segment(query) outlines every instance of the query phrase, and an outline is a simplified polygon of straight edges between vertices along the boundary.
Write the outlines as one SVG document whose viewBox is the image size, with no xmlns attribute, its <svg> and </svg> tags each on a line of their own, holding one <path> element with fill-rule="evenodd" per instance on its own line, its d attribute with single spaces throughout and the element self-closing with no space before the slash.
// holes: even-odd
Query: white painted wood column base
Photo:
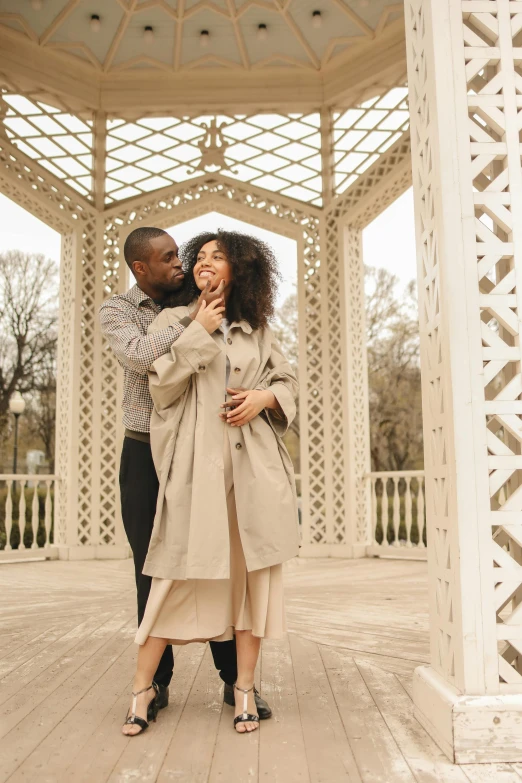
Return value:
<svg viewBox="0 0 522 783">
<path fill-rule="evenodd" d="M 352 559 L 365 557 L 367 547 L 363 544 L 359 545 L 339 544 L 303 544 L 300 548 L 299 553 L 299 557 L 304 558 L 318 558 L 323 557 Z"/>
<path fill-rule="evenodd" d="M 112 559 L 116 560 L 129 558 L 131 555 L 130 545 L 126 544 L 107 546 L 51 546 L 51 550 L 56 552 L 56 557 L 61 560 L 71 560 Z"/>
<path fill-rule="evenodd" d="M 422 666 L 415 669 L 413 681 L 413 699 L 415 707 L 415 716 L 448 757 L 456 764 L 506 762 L 522 762 L 522 694 L 474 695 L 465 695 L 449 684 L 430 666 Z"/>
</svg>

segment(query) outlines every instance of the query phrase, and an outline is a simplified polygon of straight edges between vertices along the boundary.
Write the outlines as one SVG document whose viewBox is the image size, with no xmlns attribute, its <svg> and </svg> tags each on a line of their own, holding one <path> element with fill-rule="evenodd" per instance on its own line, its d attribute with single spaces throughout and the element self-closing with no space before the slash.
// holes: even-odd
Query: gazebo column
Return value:
<svg viewBox="0 0 522 783">
<path fill-rule="evenodd" d="M 117 290 L 113 283 L 118 269 L 118 260 L 109 258 L 104 245 L 105 229 L 103 215 L 73 190 L 20 151 L 0 133 L 0 191 L 60 233 L 62 238 L 60 273 L 58 355 L 57 366 L 56 469 L 57 480 L 54 507 L 54 543 L 60 557 L 66 559 L 85 559 L 97 557 L 127 557 L 128 550 L 120 519 L 117 481 L 118 477 L 118 458 L 115 446 L 118 433 L 118 406 L 121 384 L 115 363 L 107 358 L 107 349 L 103 346 L 98 324 L 98 309 L 107 291 Z"/>
<path fill-rule="evenodd" d="M 308 461 L 304 498 L 303 542 L 300 552 L 301 556 L 363 557 L 370 542 L 370 508 L 366 477 L 370 468 L 369 459 L 368 382 L 366 362 L 364 271 L 362 260 L 362 231 L 339 218 L 341 199 L 332 200 L 333 182 L 332 120 L 330 110 L 324 107 L 321 114 L 324 216 L 321 221 L 321 244 L 324 248 L 319 273 L 306 281 L 300 302 L 300 327 L 302 331 L 302 360 L 312 394 L 306 409 L 302 459 Z"/>
<path fill-rule="evenodd" d="M 66 559 L 111 558 L 125 557 L 129 554 L 120 520 L 117 485 L 118 470 L 116 448 L 119 385 L 117 367 L 112 363 L 110 368 L 111 386 L 106 383 L 107 351 L 103 345 L 98 323 L 98 310 L 103 298 L 107 275 L 104 247 L 104 223 L 102 215 L 94 211 L 85 215 L 77 229 L 63 235 L 60 290 L 60 330 L 59 335 L 56 472 L 59 477 L 55 515 L 56 541 L 60 557 Z"/>
<path fill-rule="evenodd" d="M 520 321 L 522 286 L 522 175 L 519 137 L 522 95 L 520 67 L 521 4 L 507 0 L 464 2 L 460 0 L 405 0 L 418 265 L 426 484 L 431 640 L 431 665 L 415 670 L 414 697 L 417 717 L 451 759 L 461 763 L 522 760 L 522 616 L 519 599 L 522 571 L 517 561 L 522 539 L 522 494 L 520 490 L 522 427 Z"/>
<path fill-rule="evenodd" d="M 80 528 L 87 528 L 83 541 L 90 540 L 90 524 L 82 514 L 80 523 L 78 490 L 80 469 L 79 458 L 79 444 L 82 433 L 78 431 L 80 400 L 81 359 L 81 312 L 78 304 L 81 300 L 82 232 L 79 228 L 62 233 L 60 268 L 60 298 L 57 370 L 56 450 L 55 461 L 55 471 L 58 478 L 55 495 L 54 543 L 60 559 L 79 558 L 92 556 L 90 547 L 83 549 Z"/>
<path fill-rule="evenodd" d="M 329 335 L 330 339 L 332 398 L 332 432 L 334 448 L 333 457 L 335 469 L 334 476 L 338 483 L 336 497 L 344 497 L 344 504 L 338 503 L 335 510 L 339 519 L 337 531 L 343 530 L 344 556 L 357 558 L 366 556 L 366 548 L 371 542 L 371 509 L 370 488 L 367 477 L 370 470 L 370 441 L 366 323 L 365 282 L 362 242 L 362 227 L 341 220 L 336 224 L 338 269 L 333 268 L 332 259 L 328 259 L 329 267 L 328 272 L 332 300 L 334 295 L 333 289 L 337 287 L 339 298 L 338 327 L 330 317 Z M 336 392 L 338 399 L 334 402 L 333 396 Z"/>
<path fill-rule="evenodd" d="M 372 541 L 370 484 L 367 477 L 371 469 L 370 456 L 369 391 L 367 356 L 365 281 L 362 241 L 363 229 L 401 195 L 411 185 L 410 145 L 409 134 L 404 133 L 397 142 L 377 159 L 372 166 L 347 189 L 343 195 L 334 199 L 325 211 L 325 249 L 327 286 L 325 324 L 329 407 L 327 412 L 329 432 L 328 450 L 331 461 L 329 472 L 332 503 L 331 525 L 327 532 L 333 545 L 327 554 L 345 557 L 364 557 Z"/>
</svg>

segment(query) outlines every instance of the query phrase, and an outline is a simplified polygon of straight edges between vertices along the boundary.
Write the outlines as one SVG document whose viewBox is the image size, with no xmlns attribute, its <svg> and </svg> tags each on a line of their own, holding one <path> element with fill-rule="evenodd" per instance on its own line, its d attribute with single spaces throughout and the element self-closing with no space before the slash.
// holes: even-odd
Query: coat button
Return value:
<svg viewBox="0 0 522 783">
<path fill-rule="evenodd" d="M 204 371 L 206 368 L 206 366 L 204 365 L 199 365 L 198 370 L 200 371 Z"/>
<path fill-rule="evenodd" d="M 236 447 L 237 450 L 240 450 L 242 447 L 243 446 L 239 443 L 237 443 L 235 447 Z"/>
<path fill-rule="evenodd" d="M 234 371 L 236 374 L 241 372 L 241 369 L 237 367 L 234 370 Z"/>
<path fill-rule="evenodd" d="M 233 339 L 229 338 L 228 337 L 227 342 L 230 346 L 232 344 L 232 340 Z"/>
</svg>

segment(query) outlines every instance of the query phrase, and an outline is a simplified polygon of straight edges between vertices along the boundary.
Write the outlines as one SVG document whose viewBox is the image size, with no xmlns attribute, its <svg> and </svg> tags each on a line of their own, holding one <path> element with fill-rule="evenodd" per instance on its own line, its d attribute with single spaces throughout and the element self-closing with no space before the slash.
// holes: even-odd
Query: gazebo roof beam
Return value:
<svg viewBox="0 0 522 783">
<path fill-rule="evenodd" d="M 360 47 L 354 47 L 346 61 L 341 68 L 329 70 L 330 78 L 325 80 L 324 91 L 324 103 L 332 106 L 337 105 L 349 106 L 354 103 L 354 95 L 359 94 L 365 88 L 378 81 L 390 85 L 398 82 L 400 74 L 406 74 L 406 63 L 404 47 L 404 35 L 402 25 L 398 26 L 393 25 L 381 35 L 381 45 L 378 50 L 370 48 L 362 57 Z"/>
<path fill-rule="evenodd" d="M 57 16 L 53 20 L 49 26 L 40 37 L 39 42 L 42 46 L 48 43 L 53 34 L 70 15 L 76 6 L 79 4 L 80 0 L 70 0 L 67 4 Z"/>
<path fill-rule="evenodd" d="M 306 53 L 311 62 L 316 69 L 320 69 L 320 61 L 300 30 L 287 7 L 282 7 L 278 1 L 279 0 L 273 0 L 275 8 L 277 9 L 281 16 L 287 24 L 300 45 Z"/>
<path fill-rule="evenodd" d="M 84 44 L 80 42 L 51 42 L 47 44 L 47 49 L 53 49 L 57 51 L 70 51 L 73 55 L 75 51 L 81 51 L 97 71 L 102 71 L 99 61 L 95 58 L 90 49 Z"/>
<path fill-rule="evenodd" d="M 38 37 L 34 31 L 27 22 L 25 18 L 21 14 L 17 13 L 7 12 L 2 12 L 0 15 L 0 23 L 7 22 L 16 22 L 25 32 L 28 37 L 36 43 L 38 42 Z"/>
<path fill-rule="evenodd" d="M 363 19 L 354 11 L 342 2 L 342 0 L 332 0 L 348 18 L 369 38 L 373 38 L 375 34 L 371 27 L 365 23 Z"/>
<path fill-rule="evenodd" d="M 227 0 L 227 3 L 234 30 L 235 35 L 238 47 L 241 57 L 243 65 L 246 69 L 250 69 L 251 66 L 242 31 L 238 21 L 238 16 L 235 4 L 235 0 Z"/>
<path fill-rule="evenodd" d="M 404 7 L 404 1 L 403 0 L 394 4 L 383 10 L 381 17 L 375 30 L 375 37 L 377 37 L 381 34 L 385 27 L 387 23 L 390 16 L 395 13 L 403 11 Z"/>
<path fill-rule="evenodd" d="M 137 0 L 129 0 L 129 4 L 126 8 L 115 36 L 112 41 L 108 52 L 107 53 L 103 66 L 103 70 L 106 71 L 111 67 L 114 57 L 131 19 L 133 10 L 136 4 Z"/>
<path fill-rule="evenodd" d="M 170 113 L 174 104 L 178 112 L 189 113 L 215 111 L 242 112 L 284 109 L 289 112 L 317 110 L 324 104 L 331 106 L 348 106 L 357 101 L 362 92 L 378 84 L 387 86 L 395 83 L 406 70 L 403 23 L 399 20 L 387 26 L 379 39 L 379 47 L 372 46 L 368 39 L 353 47 L 341 61 L 324 67 L 321 71 L 303 61 L 300 68 L 245 68 L 205 69 L 205 80 L 198 69 L 177 72 L 167 69 L 115 71 L 94 71 L 90 63 L 50 47 L 38 47 L 21 32 L 0 27 L 0 73 L 24 88 L 62 95 L 65 102 L 73 108 L 105 111 L 112 116 L 126 117 L 130 113 L 134 114 L 137 102 L 146 114 Z M 120 25 L 117 35 L 123 35 L 134 6 L 130 6 Z M 112 47 L 104 64 L 104 70 L 112 63 Z"/>
<path fill-rule="evenodd" d="M 176 9 L 172 7 L 164 0 L 144 0 L 139 6 L 139 8 L 132 7 L 133 10 L 139 10 L 140 14 L 143 10 L 147 10 L 155 8 L 159 8 L 164 11 L 167 15 L 176 20 L 178 16 Z"/>
<path fill-rule="evenodd" d="M 175 72 L 179 71 L 181 62 L 182 50 L 183 28 L 184 22 L 185 0 L 178 0 L 177 7 L 177 12 L 178 14 L 175 31 L 175 37 L 174 52 L 173 54 L 174 60 L 173 64 Z"/>
<path fill-rule="evenodd" d="M 188 19 L 195 15 L 202 10 L 209 10 L 219 15 L 228 20 L 230 15 L 221 7 L 208 0 L 201 0 L 189 9 L 186 10 L 184 15 L 185 19 Z M 141 11 L 141 5 L 140 8 Z"/>
</svg>

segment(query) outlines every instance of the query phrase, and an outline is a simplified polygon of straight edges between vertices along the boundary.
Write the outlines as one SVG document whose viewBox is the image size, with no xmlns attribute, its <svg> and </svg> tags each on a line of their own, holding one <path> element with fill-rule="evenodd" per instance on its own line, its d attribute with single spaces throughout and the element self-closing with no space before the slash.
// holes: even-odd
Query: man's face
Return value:
<svg viewBox="0 0 522 783">
<path fill-rule="evenodd" d="M 148 241 L 151 251 L 146 262 L 139 261 L 134 263 L 137 280 L 146 283 L 148 287 L 165 294 L 171 293 L 180 289 L 183 284 L 184 276 L 182 269 L 181 262 L 178 257 L 178 247 L 171 235 L 165 234 Z"/>
</svg>

